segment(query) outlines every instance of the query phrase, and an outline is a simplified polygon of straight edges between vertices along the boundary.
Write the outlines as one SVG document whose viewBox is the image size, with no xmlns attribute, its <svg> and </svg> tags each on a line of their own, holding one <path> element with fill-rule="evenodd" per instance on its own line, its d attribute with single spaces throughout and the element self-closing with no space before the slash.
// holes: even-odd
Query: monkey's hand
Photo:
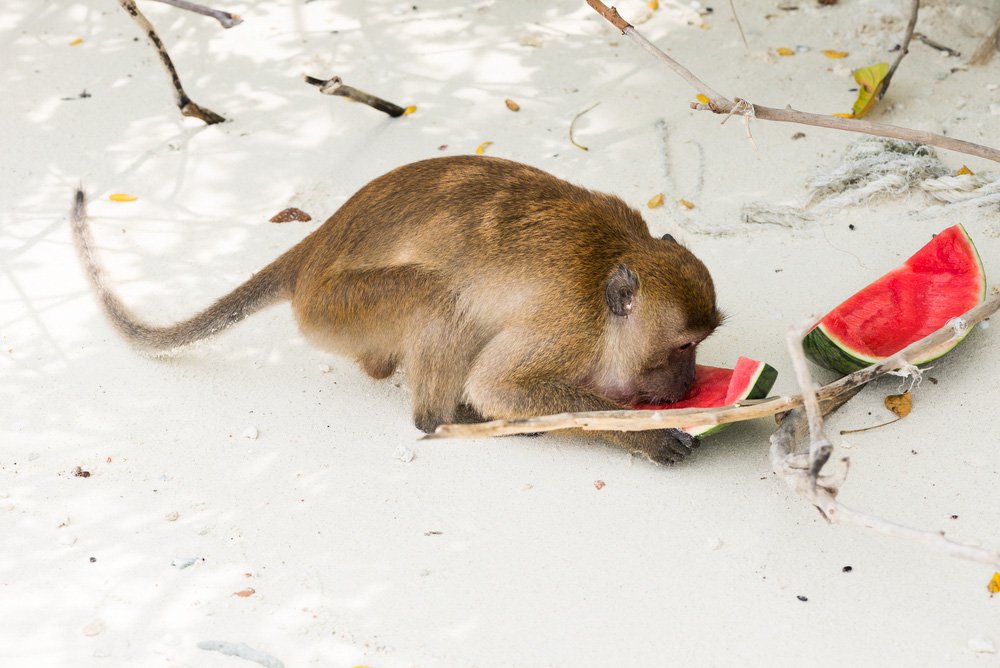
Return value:
<svg viewBox="0 0 1000 668">
<path fill-rule="evenodd" d="M 684 431 L 676 429 L 656 430 L 632 432 L 623 432 L 627 445 L 634 453 L 641 454 L 654 463 L 665 465 L 672 465 L 680 462 L 699 445 L 698 439 Z"/>
</svg>

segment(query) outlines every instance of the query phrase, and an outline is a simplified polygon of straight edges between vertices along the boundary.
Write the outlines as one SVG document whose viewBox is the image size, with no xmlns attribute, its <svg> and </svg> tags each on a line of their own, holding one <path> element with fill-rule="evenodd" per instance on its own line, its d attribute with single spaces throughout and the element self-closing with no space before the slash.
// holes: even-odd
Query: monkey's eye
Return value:
<svg viewBox="0 0 1000 668">
<path fill-rule="evenodd" d="M 682 344 L 675 347 L 675 351 L 682 352 L 692 349 L 696 344 L 692 342 L 688 342 L 683 344 Z"/>
</svg>

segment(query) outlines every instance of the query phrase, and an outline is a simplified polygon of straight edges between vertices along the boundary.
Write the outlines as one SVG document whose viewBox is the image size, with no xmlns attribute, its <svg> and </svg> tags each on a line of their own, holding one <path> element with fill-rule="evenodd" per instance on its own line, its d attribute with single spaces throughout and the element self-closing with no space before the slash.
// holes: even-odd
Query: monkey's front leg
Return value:
<svg viewBox="0 0 1000 668">
<path fill-rule="evenodd" d="M 466 385 L 466 393 L 471 405 L 484 415 L 493 418 L 512 419 L 567 412 L 577 412 L 621 409 L 619 405 L 584 388 L 553 380 L 533 376 L 530 367 L 510 369 L 498 374 L 492 372 L 480 358 Z M 622 432 L 615 431 L 599 432 L 602 437 L 634 453 L 641 454 L 651 461 L 660 464 L 674 464 L 683 460 L 698 444 L 697 439 L 682 431 L 674 429 Z"/>
</svg>

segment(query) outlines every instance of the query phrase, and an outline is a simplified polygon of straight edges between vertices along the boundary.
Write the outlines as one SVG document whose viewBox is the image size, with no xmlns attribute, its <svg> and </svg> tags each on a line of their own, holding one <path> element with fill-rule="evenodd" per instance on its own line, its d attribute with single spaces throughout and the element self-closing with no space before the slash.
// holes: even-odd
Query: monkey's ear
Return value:
<svg viewBox="0 0 1000 668">
<path fill-rule="evenodd" d="M 635 295 L 639 284 L 637 275 L 624 264 L 619 264 L 609 278 L 605 290 L 606 301 L 612 313 L 617 316 L 626 317 L 631 313 Z"/>
<path fill-rule="evenodd" d="M 662 236 L 661 239 L 664 240 L 677 243 L 676 242 L 676 240 L 671 234 L 667 233 Z"/>
</svg>

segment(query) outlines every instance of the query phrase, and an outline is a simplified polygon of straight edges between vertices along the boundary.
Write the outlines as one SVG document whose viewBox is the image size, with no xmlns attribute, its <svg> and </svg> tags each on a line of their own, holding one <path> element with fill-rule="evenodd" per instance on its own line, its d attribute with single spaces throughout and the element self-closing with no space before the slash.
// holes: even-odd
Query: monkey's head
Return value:
<svg viewBox="0 0 1000 668">
<path fill-rule="evenodd" d="M 669 234 L 660 239 L 653 239 L 625 253 L 607 277 L 604 291 L 607 319 L 603 368 L 600 374 L 603 393 L 622 404 L 675 402 L 686 396 L 694 379 L 697 346 L 721 324 L 722 316 L 717 309 L 713 282 L 705 265 Z"/>
</svg>

